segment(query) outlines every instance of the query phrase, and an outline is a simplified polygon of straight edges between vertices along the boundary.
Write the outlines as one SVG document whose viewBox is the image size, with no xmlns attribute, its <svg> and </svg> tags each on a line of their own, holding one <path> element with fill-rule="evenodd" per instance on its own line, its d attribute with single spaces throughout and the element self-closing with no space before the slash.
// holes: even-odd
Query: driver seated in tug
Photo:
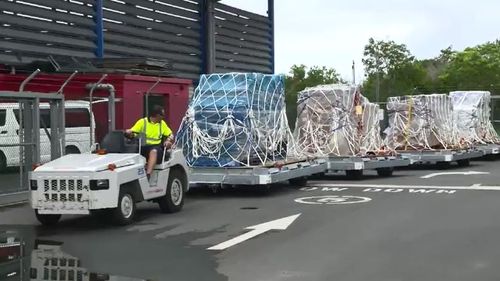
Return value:
<svg viewBox="0 0 500 281">
<path fill-rule="evenodd" d="M 132 128 L 126 130 L 126 134 L 131 137 L 134 137 L 139 134 L 142 134 L 145 139 L 145 143 L 141 144 L 141 155 L 147 159 L 147 165 L 146 172 L 149 179 L 156 164 L 163 161 L 162 157 L 163 155 L 164 149 L 170 149 L 174 142 L 173 133 L 164 120 L 165 114 L 164 110 L 161 106 L 155 105 L 148 117 L 139 119 Z"/>
</svg>

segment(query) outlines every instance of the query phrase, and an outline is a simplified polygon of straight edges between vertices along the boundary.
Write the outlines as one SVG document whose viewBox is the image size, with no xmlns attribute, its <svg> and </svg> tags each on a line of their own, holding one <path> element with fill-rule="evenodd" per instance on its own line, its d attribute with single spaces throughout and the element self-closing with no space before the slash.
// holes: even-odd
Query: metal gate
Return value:
<svg viewBox="0 0 500 281">
<path fill-rule="evenodd" d="M 34 166 L 60 157 L 63 153 L 65 128 L 64 123 L 64 96 L 60 93 L 40 93 L 24 91 L 24 87 L 32 77 L 28 77 L 20 87 L 19 91 L 0 91 L 0 205 L 8 204 L 27 200 L 30 187 L 28 177 Z"/>
</svg>

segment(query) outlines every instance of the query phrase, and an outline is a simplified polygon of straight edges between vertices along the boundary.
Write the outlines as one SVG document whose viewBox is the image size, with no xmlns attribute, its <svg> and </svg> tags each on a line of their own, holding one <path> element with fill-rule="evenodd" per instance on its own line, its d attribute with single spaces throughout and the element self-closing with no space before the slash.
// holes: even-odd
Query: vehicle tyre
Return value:
<svg viewBox="0 0 500 281">
<path fill-rule="evenodd" d="M 185 191 L 187 188 L 187 180 L 185 174 L 181 170 L 177 169 L 172 169 L 169 174 L 169 176 L 166 193 L 165 195 L 157 200 L 161 211 L 164 213 L 172 213 L 179 212 L 183 207 L 184 203 Z"/>
<path fill-rule="evenodd" d="M 377 174 L 381 177 L 391 177 L 393 175 L 394 169 L 393 167 L 387 167 L 385 168 L 381 168 L 377 169 Z"/>
<path fill-rule="evenodd" d="M 127 225 L 133 222 L 136 212 L 136 205 L 134 197 L 129 191 L 121 190 L 118 201 L 118 207 L 113 209 L 112 210 L 112 220 L 114 224 L 119 225 Z"/>
<path fill-rule="evenodd" d="M 307 177 L 299 177 L 301 178 L 297 178 L 291 179 L 289 181 L 290 185 L 297 187 L 303 187 L 307 185 L 307 181 L 308 181 Z"/>
<path fill-rule="evenodd" d="M 346 176 L 351 180 L 361 180 L 363 177 L 363 170 L 346 170 Z"/>
<path fill-rule="evenodd" d="M 42 225 L 47 226 L 51 226 L 56 225 L 59 221 L 61 217 L 61 215 L 59 214 L 39 214 L 37 209 L 36 211 L 35 209 L 35 214 L 37 219 Z"/>
<path fill-rule="evenodd" d="M 458 160 L 457 163 L 459 167 L 466 167 L 470 166 L 470 160 L 468 159 L 461 159 L 463 160 Z"/>
<path fill-rule="evenodd" d="M 0 150 L 0 172 L 2 172 L 6 170 L 7 168 L 7 160 L 4 154 Z"/>
<path fill-rule="evenodd" d="M 65 155 L 70 154 L 81 154 L 80 150 L 77 147 L 73 146 L 67 146 L 65 149 Z"/>
</svg>

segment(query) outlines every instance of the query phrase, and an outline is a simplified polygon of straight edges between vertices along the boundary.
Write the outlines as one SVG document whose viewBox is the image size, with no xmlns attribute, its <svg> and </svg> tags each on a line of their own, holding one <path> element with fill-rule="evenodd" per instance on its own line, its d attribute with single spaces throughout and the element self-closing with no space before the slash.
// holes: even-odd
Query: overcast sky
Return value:
<svg viewBox="0 0 500 281">
<path fill-rule="evenodd" d="M 370 37 L 393 40 L 407 45 L 412 53 L 418 58 L 427 58 L 437 56 L 440 50 L 452 45 L 454 49 L 460 49 L 500 38 L 500 0 L 377 0 L 352 1 L 342 0 L 275 0 L 276 72 L 285 74 L 293 64 L 322 65 L 336 68 L 344 78 L 351 80 L 352 59 L 356 61 L 358 71 L 357 80 L 362 77 L 362 67 L 361 60 L 364 46 Z M 222 2 L 229 5 L 265 15 L 267 11 L 267 0 L 223 0 Z"/>
</svg>

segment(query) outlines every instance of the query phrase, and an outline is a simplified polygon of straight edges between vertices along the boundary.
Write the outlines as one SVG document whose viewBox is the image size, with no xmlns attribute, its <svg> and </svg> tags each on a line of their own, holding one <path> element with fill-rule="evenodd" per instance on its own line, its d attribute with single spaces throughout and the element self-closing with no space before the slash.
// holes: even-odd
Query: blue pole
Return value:
<svg viewBox="0 0 500 281">
<path fill-rule="evenodd" d="M 103 21 L 103 0 L 95 0 L 94 11 L 95 12 L 94 17 L 95 28 L 94 31 L 96 36 L 95 41 L 96 48 L 95 50 L 95 54 L 97 58 L 103 58 L 104 56 L 104 35 L 103 28 L 104 30 Z"/>
<path fill-rule="evenodd" d="M 273 74 L 275 71 L 275 29 L 274 4 L 274 0 L 268 0 L 268 14 L 270 29 L 270 49 L 271 49 L 270 53 L 271 57 L 270 60 L 272 72 Z"/>
<path fill-rule="evenodd" d="M 207 39 L 206 41 L 207 36 L 207 32 L 206 28 L 207 24 L 207 7 L 206 0 L 201 0 L 199 5 L 200 11 L 199 9 L 200 21 L 200 38 L 201 64 L 201 68 L 200 66 L 201 73 L 206 73 L 207 67 Z"/>
</svg>

